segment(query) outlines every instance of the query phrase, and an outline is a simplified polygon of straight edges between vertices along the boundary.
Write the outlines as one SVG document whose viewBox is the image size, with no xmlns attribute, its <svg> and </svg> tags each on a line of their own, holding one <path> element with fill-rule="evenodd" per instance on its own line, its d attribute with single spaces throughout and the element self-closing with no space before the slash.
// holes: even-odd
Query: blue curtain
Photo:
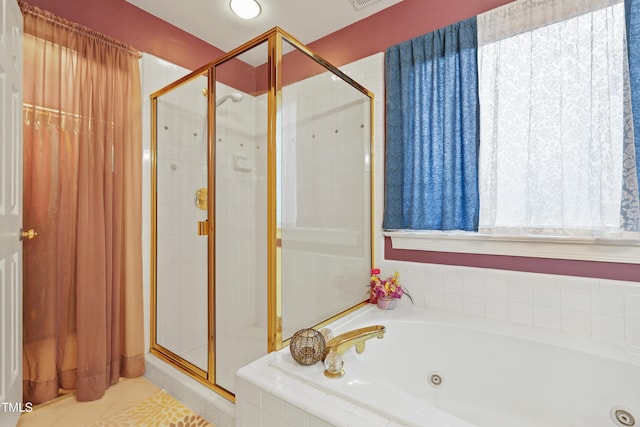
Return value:
<svg viewBox="0 0 640 427">
<path fill-rule="evenodd" d="M 640 0 L 625 0 L 627 39 L 631 94 L 631 100 L 634 124 L 634 131 L 636 158 L 636 166 L 638 175 L 640 181 Z"/>
<path fill-rule="evenodd" d="M 479 111 L 477 64 L 477 26 L 475 17 L 388 48 L 385 61 L 386 97 L 386 157 L 384 229 L 443 230 L 458 230 L 477 231 L 479 206 L 478 180 Z"/>
</svg>

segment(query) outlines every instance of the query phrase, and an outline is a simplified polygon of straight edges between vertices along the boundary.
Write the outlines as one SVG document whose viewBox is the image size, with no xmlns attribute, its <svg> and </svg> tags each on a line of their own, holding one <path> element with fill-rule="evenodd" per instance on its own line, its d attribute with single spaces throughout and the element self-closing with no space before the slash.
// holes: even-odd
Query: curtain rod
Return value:
<svg viewBox="0 0 640 427">
<path fill-rule="evenodd" d="M 29 4 L 23 0 L 18 0 L 18 3 L 23 14 L 28 14 L 41 19 L 51 22 L 52 24 L 60 26 L 77 33 L 90 37 L 118 48 L 140 58 L 142 57 L 142 53 L 131 46 L 125 43 L 105 35 L 81 24 L 73 22 L 64 18 L 60 17 L 49 11 L 44 10 Z"/>
<path fill-rule="evenodd" d="M 62 118 L 67 117 L 72 118 L 78 120 L 84 120 L 90 122 L 105 123 L 114 126 L 114 121 L 109 122 L 108 120 L 84 116 L 80 114 L 67 112 L 51 108 L 39 106 L 27 103 L 23 103 L 23 109 L 30 110 L 34 113 L 43 113 L 48 114 L 50 118 L 52 117 Z"/>
<path fill-rule="evenodd" d="M 50 113 L 78 118 L 84 118 L 80 114 L 67 112 L 51 108 L 39 106 L 27 103 L 23 103 L 23 107 L 27 109 L 32 109 L 30 110 L 41 112 Z"/>
</svg>

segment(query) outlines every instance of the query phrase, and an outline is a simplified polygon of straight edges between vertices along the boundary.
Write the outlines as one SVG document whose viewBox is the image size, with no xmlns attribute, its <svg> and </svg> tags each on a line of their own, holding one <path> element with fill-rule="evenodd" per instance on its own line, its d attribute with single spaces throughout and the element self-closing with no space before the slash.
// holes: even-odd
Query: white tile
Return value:
<svg viewBox="0 0 640 427">
<path fill-rule="evenodd" d="M 619 284 L 624 287 L 625 291 L 625 293 L 636 295 L 640 295 L 640 282 L 620 281 Z"/>
<path fill-rule="evenodd" d="M 443 309 L 444 303 L 443 292 L 439 291 L 425 291 L 424 299 L 425 307 L 439 310 Z"/>
<path fill-rule="evenodd" d="M 263 391 L 261 392 L 262 404 L 262 411 L 280 420 L 284 420 L 284 401 L 268 392 Z"/>
<path fill-rule="evenodd" d="M 261 425 L 261 413 L 259 408 L 251 404 L 247 403 L 242 403 L 237 407 L 236 420 L 236 427 L 255 427 Z"/>
<path fill-rule="evenodd" d="M 631 319 L 640 320 L 640 295 L 626 294 L 624 297 L 624 314 L 627 319 Z"/>
<path fill-rule="evenodd" d="M 464 313 L 468 315 L 484 317 L 485 313 L 485 299 L 480 297 L 471 296 L 465 295 L 464 298 Z"/>
<path fill-rule="evenodd" d="M 567 310 L 562 309 L 562 330 L 567 333 L 584 336 L 591 336 L 591 314 L 579 311 Z"/>
<path fill-rule="evenodd" d="M 608 292 L 619 293 L 624 294 L 627 289 L 629 289 L 628 282 L 606 279 L 600 279 L 599 284 L 599 290 L 604 292 Z"/>
<path fill-rule="evenodd" d="M 600 287 L 600 280 L 598 279 L 584 277 L 570 276 L 556 276 L 556 281 L 561 284 L 562 288 L 567 287 L 578 289 L 593 290 L 598 290 Z"/>
<path fill-rule="evenodd" d="M 236 396 L 241 399 L 257 407 L 260 407 L 260 389 L 251 383 L 247 381 L 243 378 L 236 376 Z"/>
<path fill-rule="evenodd" d="M 624 318 L 615 316 L 609 316 L 597 314 L 592 314 L 592 337 L 611 342 L 624 342 L 625 336 L 625 325 Z"/>
<path fill-rule="evenodd" d="M 534 305 L 560 309 L 561 307 L 561 288 L 557 283 L 542 282 L 533 284 L 533 297 Z"/>
<path fill-rule="evenodd" d="M 591 312 L 591 292 L 589 289 L 585 289 L 574 287 L 563 286 L 562 291 L 562 311 L 566 310 L 586 312 Z"/>
<path fill-rule="evenodd" d="M 438 291 L 443 292 L 443 273 L 440 271 L 428 271 L 424 273 L 424 281 L 425 289 L 432 291 Z"/>
<path fill-rule="evenodd" d="M 627 318 L 625 321 L 625 343 L 636 346 L 640 346 L 640 320 Z"/>
<path fill-rule="evenodd" d="M 464 296 L 460 294 L 444 293 L 443 296 L 443 309 L 449 311 L 460 313 L 464 313 Z"/>
<path fill-rule="evenodd" d="M 447 293 L 464 294 L 464 281 L 462 275 L 456 270 L 451 270 L 444 273 L 443 280 L 443 291 Z"/>
<path fill-rule="evenodd" d="M 476 277 L 477 278 L 471 278 L 473 277 L 466 276 L 464 280 L 464 287 L 463 291 L 465 295 L 477 297 L 484 297 L 485 292 L 484 287 L 484 283 Z"/>
<path fill-rule="evenodd" d="M 560 330 L 562 325 L 561 309 L 549 307 L 539 306 L 534 306 L 534 326 L 537 327 L 547 329 Z"/>
<path fill-rule="evenodd" d="M 315 416 L 311 415 L 309 421 L 309 427 L 334 427 L 334 425 Z"/>
<path fill-rule="evenodd" d="M 425 284 L 425 278 L 424 273 L 422 270 L 415 268 L 409 268 L 406 279 L 406 283 L 403 283 L 403 285 L 415 287 L 423 287 Z"/>
<path fill-rule="evenodd" d="M 624 317 L 625 309 L 624 295 L 619 293 L 598 291 L 591 292 L 592 312 L 596 314 L 621 317 Z"/>
<path fill-rule="evenodd" d="M 281 384 L 274 384 L 272 375 L 258 368 L 251 367 L 252 369 L 246 372 L 251 374 L 251 379 L 261 390 L 261 397 L 267 391 L 278 388 Z"/>
<path fill-rule="evenodd" d="M 533 292 L 531 283 L 521 282 L 508 282 L 508 300 L 511 302 L 525 304 L 533 304 Z"/>
<path fill-rule="evenodd" d="M 356 408 L 357 406 L 353 403 L 347 400 L 334 395 L 327 395 L 323 400 L 323 402 L 333 407 L 338 408 L 346 412 L 352 413 Z"/>
<path fill-rule="evenodd" d="M 423 286 L 419 285 L 411 284 L 412 285 L 403 286 L 407 294 L 411 296 L 411 300 L 412 300 L 414 304 L 420 307 L 425 307 L 426 292 L 427 292 Z M 409 300 L 408 298 L 405 299 Z"/>
<path fill-rule="evenodd" d="M 220 414 L 219 418 L 215 424 L 216 427 L 238 427 L 235 423 L 234 418 L 229 416 L 225 414 Z M 252 427 L 255 427 L 259 424 L 252 424 L 251 423 Z"/>
<path fill-rule="evenodd" d="M 485 297 L 489 299 L 503 300 L 507 300 L 508 296 L 508 284 L 506 280 L 499 279 L 493 278 L 489 278 L 485 280 Z"/>
<path fill-rule="evenodd" d="M 527 325 L 533 325 L 533 306 L 529 304 L 525 304 L 514 302 L 508 302 L 508 320 L 513 323 Z"/>
<path fill-rule="evenodd" d="M 362 419 L 363 425 L 366 425 L 368 427 L 387 427 L 389 420 L 369 410 L 359 407 L 354 411 L 354 415 Z"/>
<path fill-rule="evenodd" d="M 285 426 L 284 421 L 273 416 L 263 411 L 261 419 L 262 422 L 261 427 L 283 427 Z"/>
<path fill-rule="evenodd" d="M 307 427 L 309 424 L 309 414 L 303 410 L 285 401 L 284 415 L 284 419 L 285 423 L 289 426 L 296 427 Z"/>
<path fill-rule="evenodd" d="M 496 320 L 506 321 L 508 318 L 508 306 L 506 300 L 501 300 L 485 299 L 485 317 L 489 319 Z"/>
<path fill-rule="evenodd" d="M 347 425 L 344 421 L 345 415 L 350 415 L 352 414 L 332 405 L 323 400 L 308 401 L 304 409 L 310 414 L 310 426 L 314 426 L 314 422 L 324 422 L 330 425 Z"/>
</svg>

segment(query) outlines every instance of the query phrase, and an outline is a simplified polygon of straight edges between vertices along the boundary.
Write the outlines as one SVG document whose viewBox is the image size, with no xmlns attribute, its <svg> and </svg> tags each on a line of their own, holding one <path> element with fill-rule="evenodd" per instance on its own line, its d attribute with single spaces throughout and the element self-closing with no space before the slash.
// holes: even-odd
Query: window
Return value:
<svg viewBox="0 0 640 427">
<path fill-rule="evenodd" d="M 586 236 L 609 236 L 625 231 L 638 231 L 638 192 L 632 131 L 625 134 L 624 125 L 630 121 L 631 107 L 625 93 L 629 89 L 626 56 L 624 3 L 610 1 L 578 2 L 560 0 L 520 1 L 478 16 L 478 61 L 480 108 L 480 148 L 479 167 L 480 197 L 480 232 Z"/>
<path fill-rule="evenodd" d="M 406 82 L 410 67 L 425 67 L 421 64 L 399 64 L 400 72 L 394 71 L 392 61 L 399 62 L 392 46 L 387 53 L 387 160 L 384 228 L 390 229 L 470 230 L 464 227 L 448 228 L 436 223 L 425 227 L 416 227 L 406 217 L 418 217 L 426 210 L 441 209 L 432 199 L 425 202 L 421 195 L 441 192 L 431 181 L 417 192 L 415 184 L 441 166 L 433 167 L 432 158 L 439 160 L 442 156 L 422 157 L 419 164 L 414 160 L 427 146 L 415 129 L 417 123 L 429 129 L 448 127 L 440 119 L 453 117 L 461 123 L 450 128 L 454 138 L 465 134 L 471 148 L 479 137 L 476 177 L 480 200 L 476 229 L 483 234 L 504 234 L 570 236 L 613 239 L 637 237 L 639 222 L 638 186 L 625 32 L 625 10 L 623 1 L 610 0 L 578 1 L 554 0 L 519 0 L 477 17 L 477 59 L 479 132 L 473 136 L 466 132 L 462 122 L 470 116 L 464 109 L 459 115 L 434 114 L 431 124 L 421 123 L 427 113 L 417 116 L 416 111 L 432 112 L 438 105 L 429 97 L 421 96 L 420 91 L 434 92 L 430 73 L 418 72 L 419 78 L 411 80 L 416 94 L 408 87 L 396 90 L 390 79 L 400 75 Z M 444 95 L 453 97 L 455 105 L 467 106 L 458 89 Z M 462 191 L 443 197 L 465 200 L 469 187 L 462 186 Z M 444 46 L 442 56 L 450 63 L 455 51 Z M 415 51 L 416 41 L 404 42 L 402 49 Z M 403 124 L 389 114 L 403 111 Z M 462 155 L 452 163 L 466 163 Z M 443 181 L 456 176 L 445 172 Z M 462 176 L 469 176 L 471 169 L 463 169 Z M 396 146 L 395 138 L 402 140 L 402 146 Z M 462 80 L 457 73 L 451 80 Z M 462 67 L 450 67 L 458 73 Z"/>
</svg>

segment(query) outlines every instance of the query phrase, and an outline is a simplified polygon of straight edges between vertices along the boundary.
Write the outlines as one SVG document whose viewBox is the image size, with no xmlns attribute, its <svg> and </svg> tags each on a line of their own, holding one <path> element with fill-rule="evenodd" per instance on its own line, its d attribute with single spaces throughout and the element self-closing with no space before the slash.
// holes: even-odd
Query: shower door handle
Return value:
<svg viewBox="0 0 640 427">
<path fill-rule="evenodd" d="M 208 236 L 208 220 L 203 220 L 205 221 L 198 221 L 198 235 L 201 236 Z"/>
</svg>

